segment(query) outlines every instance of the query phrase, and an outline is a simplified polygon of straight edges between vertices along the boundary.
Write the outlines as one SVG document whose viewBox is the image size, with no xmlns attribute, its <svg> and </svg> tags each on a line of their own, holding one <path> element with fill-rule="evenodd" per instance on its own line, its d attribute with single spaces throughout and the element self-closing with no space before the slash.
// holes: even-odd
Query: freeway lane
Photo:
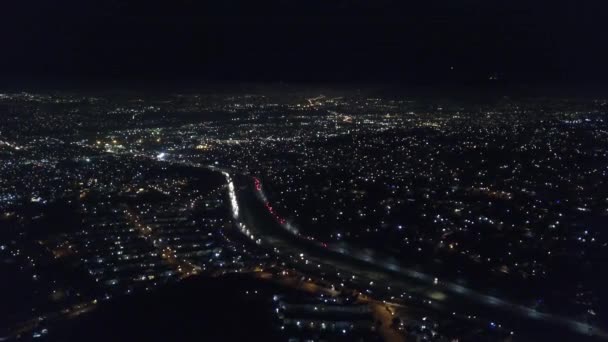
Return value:
<svg viewBox="0 0 608 342">
<path fill-rule="evenodd" d="M 376 253 L 371 255 L 345 243 L 339 245 L 327 245 L 301 237 L 295 228 L 274 213 L 268 203 L 259 181 L 248 176 L 236 175 L 234 179 L 235 199 L 238 205 L 242 219 L 247 221 L 248 231 L 258 239 L 272 246 L 295 255 L 304 253 L 308 259 L 317 263 L 330 266 L 386 284 L 393 287 L 399 286 L 409 292 L 432 300 L 434 308 L 446 311 L 454 310 L 472 312 L 499 322 L 506 323 L 521 330 L 535 331 L 538 337 L 544 337 L 543 331 L 559 334 L 560 330 L 566 332 L 608 340 L 608 334 L 605 330 L 571 318 L 540 312 L 528 307 L 500 298 L 475 291 L 452 282 L 440 282 L 434 285 L 434 277 L 401 265 L 396 259 Z M 274 216 L 275 224 L 259 224 L 259 216 Z"/>
<path fill-rule="evenodd" d="M 269 206 L 260 181 L 239 171 L 215 166 L 187 162 L 166 160 L 167 163 L 207 169 L 222 173 L 226 178 L 232 211 L 237 225 L 242 232 L 257 243 L 267 243 L 271 246 L 295 254 L 306 253 L 307 258 L 332 269 L 337 268 L 394 287 L 400 287 L 408 292 L 433 300 L 433 308 L 449 312 L 455 311 L 471 313 L 516 327 L 520 331 L 530 331 L 537 338 L 546 338 L 549 333 L 562 340 L 567 336 L 576 334 L 580 337 L 585 337 L 608 340 L 608 333 L 604 329 L 567 317 L 540 312 L 528 307 L 500 298 L 475 291 L 455 283 L 443 281 L 435 285 L 432 276 L 401 265 L 393 258 L 376 253 L 372 256 L 347 244 L 335 245 L 330 246 L 301 237 L 292 225 L 276 215 Z M 259 217 L 270 216 L 275 224 L 255 224 Z M 143 157 L 155 158 L 147 155 L 138 155 Z"/>
</svg>

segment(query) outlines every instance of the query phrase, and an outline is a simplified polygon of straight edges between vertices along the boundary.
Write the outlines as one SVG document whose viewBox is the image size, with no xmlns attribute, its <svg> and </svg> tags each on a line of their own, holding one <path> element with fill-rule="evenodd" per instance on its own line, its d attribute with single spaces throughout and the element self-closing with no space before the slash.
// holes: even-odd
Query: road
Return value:
<svg viewBox="0 0 608 342">
<path fill-rule="evenodd" d="M 387 310 L 387 306 L 394 306 L 398 304 L 387 304 L 383 302 L 375 300 L 370 297 L 361 294 L 357 299 L 357 303 L 362 304 L 367 304 L 371 309 L 375 321 L 381 322 L 379 332 L 385 342 L 401 342 L 405 341 L 405 336 L 391 327 L 392 321 L 394 316 L 392 312 Z M 325 287 L 308 280 L 303 280 L 297 276 L 276 276 L 270 273 L 264 272 L 254 273 L 257 278 L 273 281 L 283 286 L 294 288 L 315 295 L 323 294 L 333 296 L 338 295 L 338 292 L 331 288 Z"/>
<path fill-rule="evenodd" d="M 261 182 L 241 171 L 209 165 L 167 160 L 167 163 L 203 168 L 222 173 L 226 179 L 233 216 L 241 232 L 258 244 L 264 243 L 283 250 L 287 250 L 292 254 L 306 254 L 308 259 L 331 268 L 337 268 L 362 277 L 405 289 L 409 292 L 432 300 L 434 309 L 448 311 L 471 312 L 496 321 L 510 322 L 525 329 L 538 331 L 542 327 L 559 335 L 559 330 L 584 336 L 608 339 L 608 333 L 603 329 L 572 318 L 541 312 L 509 300 L 472 290 L 456 283 L 443 281 L 435 285 L 433 276 L 404 266 L 391 257 L 379 255 L 371 255 L 345 243 L 330 246 L 303 238 L 292 225 L 276 215 L 272 210 L 262 188 Z M 258 225 L 245 223 L 241 208 L 246 208 L 251 221 L 255 221 L 256 216 L 273 215 L 278 222 L 274 225 L 264 224 Z M 266 210 L 254 204 L 255 199 L 266 206 Z M 242 179 L 237 183 L 233 178 Z"/>
<path fill-rule="evenodd" d="M 511 301 L 475 291 L 456 283 L 443 281 L 435 285 L 433 276 L 404 266 L 393 258 L 377 254 L 371 255 L 345 243 L 338 245 L 328 245 L 300 236 L 294 227 L 270 210 L 270 215 L 275 215 L 276 225 L 261 224 L 257 225 L 249 224 L 246 228 L 247 234 L 257 240 L 293 254 L 304 253 L 309 261 L 333 267 L 396 287 L 406 288 L 408 293 L 414 293 L 432 300 L 435 309 L 446 311 L 456 310 L 460 312 L 467 311 L 498 322 L 509 322 L 518 327 L 531 330 L 543 327 L 550 329 L 560 329 L 583 336 L 590 336 L 608 340 L 608 334 L 605 330 L 571 318 L 538 311 Z M 229 170 L 222 170 L 227 177 L 232 190 L 231 197 L 235 218 L 242 219 L 239 215 L 246 216 L 269 215 L 260 206 L 252 203 L 256 199 L 268 209 L 268 201 L 258 180 L 241 176 Z M 235 186 L 229 173 L 240 179 Z"/>
</svg>

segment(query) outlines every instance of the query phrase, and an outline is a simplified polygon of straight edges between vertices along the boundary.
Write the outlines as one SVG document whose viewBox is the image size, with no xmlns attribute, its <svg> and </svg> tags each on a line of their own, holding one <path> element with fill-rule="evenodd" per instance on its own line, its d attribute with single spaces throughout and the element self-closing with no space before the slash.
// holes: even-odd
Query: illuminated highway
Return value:
<svg viewBox="0 0 608 342">
<path fill-rule="evenodd" d="M 507 322 L 512 320 L 545 323 L 566 328 L 571 332 L 608 339 L 608 333 L 598 327 L 566 317 L 542 312 L 493 296 L 481 293 L 449 281 L 441 281 L 436 284 L 434 276 L 400 265 L 396 259 L 376 252 L 364 251 L 342 242 L 338 245 L 328 245 L 299 234 L 296 228 L 275 213 L 263 191 L 261 182 L 256 178 L 252 181 L 248 176 L 249 184 L 229 185 L 230 189 L 238 189 L 234 195 L 237 207 L 253 207 L 243 199 L 253 194 L 262 203 L 268 212 L 263 215 L 272 215 L 277 223 L 276 227 L 283 227 L 283 234 L 265 224 L 248 227 L 248 233 L 259 236 L 258 242 L 265 242 L 282 250 L 288 250 L 294 254 L 305 253 L 307 258 L 317 263 L 343 269 L 354 274 L 358 274 L 377 281 L 404 288 L 410 293 L 414 293 L 432 300 L 433 308 L 445 311 L 449 311 L 459 308 L 479 312 L 482 316 L 498 320 L 503 316 Z M 286 232 L 292 237 L 287 237 Z"/>
<path fill-rule="evenodd" d="M 519 325 L 523 324 L 529 329 L 539 322 L 551 327 L 558 326 L 579 334 L 608 339 L 608 334 L 605 330 L 571 318 L 537 311 L 532 308 L 511 302 L 504 299 L 478 292 L 455 283 L 443 280 L 437 283 L 434 276 L 401 265 L 395 258 L 371 251 L 356 248 L 344 242 L 329 245 L 304 236 L 298 232 L 297 228 L 276 213 L 265 194 L 260 180 L 237 171 L 210 165 L 206 165 L 176 161 L 165 161 L 171 163 L 209 169 L 223 174 L 225 178 L 233 217 L 240 232 L 258 244 L 266 244 L 295 255 L 305 253 L 307 259 L 331 269 L 337 268 L 377 282 L 400 288 L 429 300 L 430 305 L 433 309 L 449 312 L 461 308 L 460 312 L 468 310 L 493 321 L 516 321 Z M 259 215 L 270 215 L 276 221 L 276 225 L 253 225 L 245 223 L 246 219 L 253 220 Z M 247 208 L 248 215 L 243 214 L 243 208 Z M 266 212 L 260 211 L 257 207 L 265 208 Z M 257 206 L 252 203 L 256 200 L 259 202 Z"/>
</svg>

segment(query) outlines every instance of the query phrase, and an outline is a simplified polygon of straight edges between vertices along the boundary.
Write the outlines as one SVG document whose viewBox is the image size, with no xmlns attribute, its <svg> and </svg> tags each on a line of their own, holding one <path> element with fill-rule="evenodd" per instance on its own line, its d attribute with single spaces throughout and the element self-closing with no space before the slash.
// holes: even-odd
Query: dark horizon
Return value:
<svg viewBox="0 0 608 342">
<path fill-rule="evenodd" d="M 387 83 L 411 86 L 515 86 L 524 84 L 601 86 L 608 82 L 608 41 L 601 24 L 607 6 L 599 2 L 573 5 L 544 1 L 532 4 L 518 1 L 498 4 L 472 0 L 457 3 L 439 1 L 432 4 L 406 4 L 391 0 L 342 2 L 313 1 L 297 3 L 276 0 L 255 4 L 237 0 L 218 3 L 183 1 L 162 4 L 139 1 L 81 1 L 64 0 L 53 2 L 32 0 L 11 4 L 2 14 L 2 30 L 7 33 L 0 62 L 0 75 L 5 85 L 23 85 L 79 83 L 174 83 L 178 84 L 218 82 L 237 83 L 243 82 L 332 83 Z"/>
</svg>

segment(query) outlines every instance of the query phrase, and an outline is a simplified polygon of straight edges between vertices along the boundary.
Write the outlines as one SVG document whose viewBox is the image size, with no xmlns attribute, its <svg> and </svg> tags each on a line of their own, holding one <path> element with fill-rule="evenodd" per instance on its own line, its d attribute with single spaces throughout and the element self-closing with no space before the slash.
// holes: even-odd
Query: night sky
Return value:
<svg viewBox="0 0 608 342">
<path fill-rule="evenodd" d="M 4 81 L 34 82 L 41 80 L 237 81 L 380 82 L 393 82 L 435 84 L 485 83 L 491 77 L 499 78 L 497 82 L 566 84 L 571 83 L 605 83 L 608 79 L 608 4 L 604 1 L 422 1 L 414 2 L 383 0 L 366 1 L 356 0 L 280 0 L 262 1 L 218 0 L 213 2 L 177 0 L 164 2 L 115 0 L 21 0 L 2 3 L 0 18 L 2 37 L 0 57 L 0 75 Z"/>
</svg>

